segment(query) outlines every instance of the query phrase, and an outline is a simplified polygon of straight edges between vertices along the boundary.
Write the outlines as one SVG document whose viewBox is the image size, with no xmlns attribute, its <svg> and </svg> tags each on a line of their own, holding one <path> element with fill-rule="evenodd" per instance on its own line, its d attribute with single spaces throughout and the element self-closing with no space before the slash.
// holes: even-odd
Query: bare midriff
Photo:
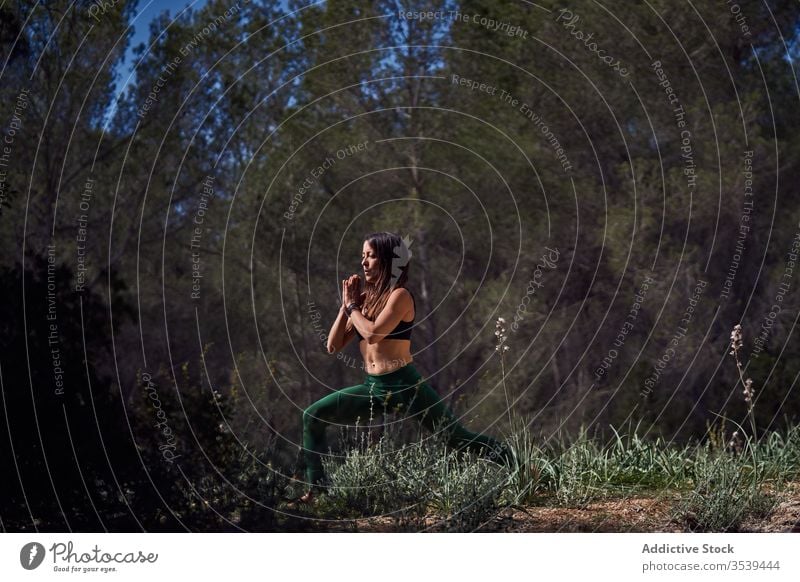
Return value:
<svg viewBox="0 0 800 582">
<path fill-rule="evenodd" d="M 376 375 L 389 373 L 406 365 L 413 361 L 410 353 L 411 339 L 384 339 L 373 344 L 369 344 L 365 338 L 359 342 L 359 346 L 367 373 Z"/>
</svg>

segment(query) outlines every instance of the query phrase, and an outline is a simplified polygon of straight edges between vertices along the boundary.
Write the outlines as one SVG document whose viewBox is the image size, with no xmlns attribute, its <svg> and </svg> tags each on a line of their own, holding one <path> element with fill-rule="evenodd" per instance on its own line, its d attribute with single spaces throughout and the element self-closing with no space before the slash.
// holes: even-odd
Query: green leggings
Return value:
<svg viewBox="0 0 800 582">
<path fill-rule="evenodd" d="M 415 418 L 431 431 L 440 427 L 446 433 L 448 446 L 462 450 L 466 449 L 487 454 L 490 459 L 509 464 L 511 457 L 507 447 L 491 437 L 471 432 L 462 426 L 436 393 L 422 378 L 414 366 L 410 363 L 387 374 L 375 375 L 367 374 L 364 383 L 339 390 L 311 404 L 303 413 L 303 444 L 306 469 L 306 478 L 309 485 L 324 482 L 325 477 L 320 456 L 327 451 L 325 432 L 327 424 L 334 423 L 344 424 L 353 423 L 359 418 L 366 424 L 371 414 L 376 417 L 384 410 L 397 410 Z"/>
</svg>

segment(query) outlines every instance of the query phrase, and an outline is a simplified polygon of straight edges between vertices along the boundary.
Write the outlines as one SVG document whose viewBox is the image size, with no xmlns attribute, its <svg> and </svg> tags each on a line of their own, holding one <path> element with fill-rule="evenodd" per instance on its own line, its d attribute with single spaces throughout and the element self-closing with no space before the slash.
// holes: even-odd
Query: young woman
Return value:
<svg viewBox="0 0 800 582">
<path fill-rule="evenodd" d="M 407 288 L 410 253 L 406 241 L 391 233 L 382 232 L 368 235 L 363 242 L 362 257 L 365 284 L 362 292 L 360 277 L 356 274 L 342 281 L 342 301 L 338 315 L 329 333 L 327 349 L 329 353 L 335 353 L 357 336 L 366 374 L 363 383 L 339 390 L 313 403 L 303 413 L 303 447 L 306 466 L 306 479 L 310 489 L 298 500 L 308 504 L 315 495 L 315 489 L 324 489 L 325 477 L 320 456 L 327 451 L 325 428 L 330 423 L 348 424 L 368 419 L 373 405 L 381 407 L 385 404 L 391 409 L 397 408 L 416 418 L 430 431 L 441 426 L 446 433 L 449 446 L 487 453 L 490 459 L 507 463 L 512 459 L 508 447 L 488 436 L 471 432 L 462 426 L 412 364 L 410 337 L 416 315 L 414 298 Z"/>
</svg>

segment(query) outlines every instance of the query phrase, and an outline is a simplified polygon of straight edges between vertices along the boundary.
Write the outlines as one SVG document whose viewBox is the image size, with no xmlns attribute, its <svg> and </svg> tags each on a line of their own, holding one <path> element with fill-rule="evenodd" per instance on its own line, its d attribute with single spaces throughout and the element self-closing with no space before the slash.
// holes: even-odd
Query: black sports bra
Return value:
<svg viewBox="0 0 800 582">
<path fill-rule="evenodd" d="M 401 320 L 392 332 L 386 335 L 384 339 L 410 339 L 412 328 L 416 314 L 415 301 L 413 294 L 411 294 L 414 305 L 415 317 L 410 321 L 403 321 Z M 364 339 L 355 327 L 353 327 L 359 342 Z"/>
</svg>

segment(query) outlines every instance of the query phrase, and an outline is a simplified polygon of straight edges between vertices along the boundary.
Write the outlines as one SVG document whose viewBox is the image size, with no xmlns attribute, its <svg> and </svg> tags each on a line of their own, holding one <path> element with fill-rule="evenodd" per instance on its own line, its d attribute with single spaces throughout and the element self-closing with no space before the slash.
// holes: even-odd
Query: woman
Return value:
<svg viewBox="0 0 800 582">
<path fill-rule="evenodd" d="M 422 378 L 412 363 L 410 338 L 416 314 L 414 299 L 407 287 L 410 253 L 407 242 L 391 232 L 369 234 L 364 241 L 361 255 L 366 289 L 362 293 L 360 277 L 356 274 L 342 281 L 342 301 L 338 315 L 328 336 L 327 352 L 333 353 L 345 347 L 354 337 L 358 338 L 366 376 L 363 383 L 336 391 L 312 404 L 303 413 L 303 446 L 306 465 L 306 479 L 310 489 L 298 500 L 307 504 L 315 497 L 315 489 L 324 489 L 324 473 L 320 456 L 327 451 L 325 430 L 328 423 L 353 424 L 358 418 L 367 419 L 374 404 L 404 411 L 417 419 L 431 431 L 440 424 L 446 433 L 449 446 L 487 453 L 492 460 L 508 462 L 512 459 L 506 446 L 487 436 L 471 432 L 463 427 L 434 391 Z"/>
</svg>

